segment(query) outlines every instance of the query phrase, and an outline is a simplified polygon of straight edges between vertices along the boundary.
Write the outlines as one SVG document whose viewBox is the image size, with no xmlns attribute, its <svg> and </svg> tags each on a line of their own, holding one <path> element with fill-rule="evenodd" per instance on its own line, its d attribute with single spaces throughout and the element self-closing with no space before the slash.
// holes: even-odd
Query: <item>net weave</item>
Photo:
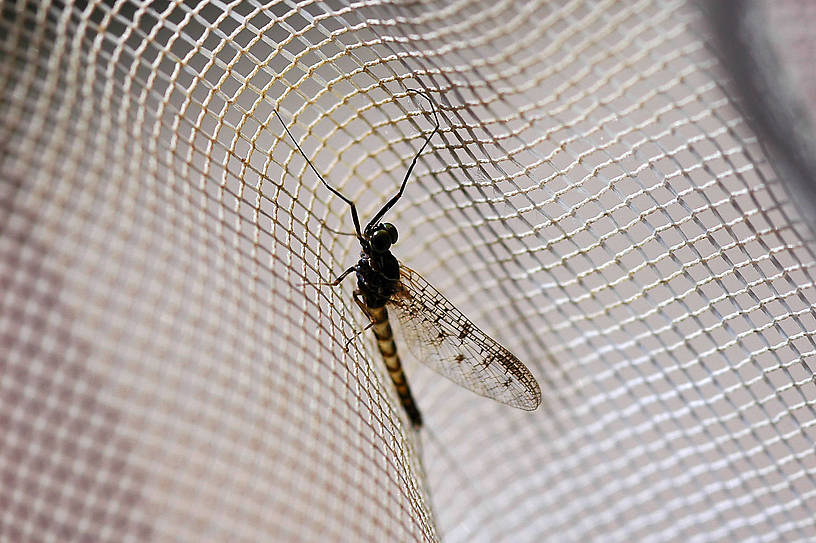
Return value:
<svg viewBox="0 0 816 543">
<path fill-rule="evenodd" d="M 428 1 L 292 2 L 29 2 L 3 2 L 0 41 L 0 541 L 812 541 L 816 536 L 814 237 L 733 96 L 700 12 L 681 2 Z M 406 89 L 427 88 L 439 105 L 441 129 L 420 159 L 404 197 L 387 216 L 401 232 L 394 253 L 526 364 L 541 383 L 543 405 L 529 414 L 461 390 L 402 353 L 426 427 L 418 436 L 407 423 L 369 331 L 346 344 L 367 322 L 352 300 L 352 280 L 337 289 L 304 283 L 329 280 L 357 261 L 359 246 L 352 236 L 348 208 L 322 186 L 272 113 L 276 107 L 318 170 L 358 205 L 363 222 L 391 197 L 431 126 L 425 104 Z"/>
</svg>

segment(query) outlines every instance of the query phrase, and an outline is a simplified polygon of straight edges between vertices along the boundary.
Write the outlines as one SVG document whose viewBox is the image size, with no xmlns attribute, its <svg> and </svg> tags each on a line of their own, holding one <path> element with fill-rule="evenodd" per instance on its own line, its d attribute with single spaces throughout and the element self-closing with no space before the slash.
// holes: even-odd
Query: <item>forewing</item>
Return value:
<svg viewBox="0 0 816 543">
<path fill-rule="evenodd" d="M 509 351 L 480 330 L 438 291 L 413 270 L 400 265 L 400 288 L 386 305 L 398 317 L 405 342 L 414 356 L 433 369 L 454 382 L 478 394 L 524 410 L 535 410 L 541 402 L 540 387 L 528 369 Z"/>
</svg>

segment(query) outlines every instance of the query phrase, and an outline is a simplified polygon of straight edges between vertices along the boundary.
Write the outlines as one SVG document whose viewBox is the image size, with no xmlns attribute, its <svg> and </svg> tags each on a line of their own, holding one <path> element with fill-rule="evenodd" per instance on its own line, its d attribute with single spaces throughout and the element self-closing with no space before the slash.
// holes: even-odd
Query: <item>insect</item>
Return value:
<svg viewBox="0 0 816 543">
<path fill-rule="evenodd" d="M 387 201 L 362 229 L 355 203 L 329 184 L 316 169 L 300 147 L 277 111 L 273 110 L 291 139 L 325 187 L 349 206 L 356 236 L 361 246 L 360 260 L 331 282 L 318 284 L 337 286 L 353 272 L 357 278 L 357 288 L 353 293 L 354 300 L 371 322 L 366 328 L 373 328 L 378 347 L 401 402 L 412 424 L 418 429 L 422 424 L 422 417 L 408 385 L 398 353 L 389 319 L 389 310 L 398 316 L 405 342 L 415 357 L 454 382 L 478 394 L 524 410 L 535 410 L 541 402 L 541 392 L 538 383 L 524 364 L 509 351 L 484 333 L 416 272 L 399 263 L 390 250 L 398 239 L 398 232 L 393 224 L 380 220 L 400 199 L 418 159 L 440 127 L 436 104 L 427 91 L 407 89 L 423 96 L 431 104 L 435 127 L 414 157 L 396 194 Z"/>
</svg>

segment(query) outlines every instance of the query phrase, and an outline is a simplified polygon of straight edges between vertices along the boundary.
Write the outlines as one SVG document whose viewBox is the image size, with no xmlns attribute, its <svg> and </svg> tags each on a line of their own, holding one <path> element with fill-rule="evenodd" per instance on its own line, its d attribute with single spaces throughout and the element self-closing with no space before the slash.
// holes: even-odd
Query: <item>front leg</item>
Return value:
<svg viewBox="0 0 816 543">
<path fill-rule="evenodd" d="M 331 283 L 328 284 L 331 286 L 336 286 L 340 284 L 349 274 L 355 271 L 356 271 L 357 267 L 356 265 L 352 266 L 343 272 L 336 280 Z"/>
<path fill-rule="evenodd" d="M 335 287 L 339 285 L 348 275 L 356 270 L 358 266 L 352 266 L 346 270 L 339 276 L 334 281 L 328 282 L 313 282 L 307 281 L 302 284 L 303 286 L 307 285 L 320 286 L 330 286 Z"/>
</svg>

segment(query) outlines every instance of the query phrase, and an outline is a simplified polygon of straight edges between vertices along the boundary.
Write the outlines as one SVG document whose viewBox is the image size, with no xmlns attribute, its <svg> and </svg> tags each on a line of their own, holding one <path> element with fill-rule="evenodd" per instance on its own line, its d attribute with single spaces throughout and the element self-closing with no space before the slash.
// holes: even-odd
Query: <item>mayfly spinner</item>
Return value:
<svg viewBox="0 0 816 543">
<path fill-rule="evenodd" d="M 380 220 L 400 199 L 418 159 L 440 127 L 436 105 L 428 92 L 408 89 L 425 97 L 431 104 L 435 127 L 414 157 L 396 194 L 386 202 L 365 227 L 361 228 L 355 203 L 326 182 L 297 143 L 278 112 L 274 111 L 287 133 L 310 167 L 328 190 L 349 205 L 357 239 L 362 247 L 360 260 L 326 285 L 337 286 L 352 272 L 356 272 L 357 288 L 354 292 L 354 300 L 369 319 L 380 351 L 400 399 L 413 425 L 418 428 L 422 425 L 422 418 L 407 382 L 398 354 L 389 320 L 389 309 L 398 316 L 405 342 L 417 359 L 456 383 L 476 393 L 524 410 L 535 410 L 541 402 L 540 387 L 526 366 L 504 347 L 485 334 L 417 273 L 397 261 L 390 249 L 398 240 L 397 228 L 392 224 Z"/>
</svg>

